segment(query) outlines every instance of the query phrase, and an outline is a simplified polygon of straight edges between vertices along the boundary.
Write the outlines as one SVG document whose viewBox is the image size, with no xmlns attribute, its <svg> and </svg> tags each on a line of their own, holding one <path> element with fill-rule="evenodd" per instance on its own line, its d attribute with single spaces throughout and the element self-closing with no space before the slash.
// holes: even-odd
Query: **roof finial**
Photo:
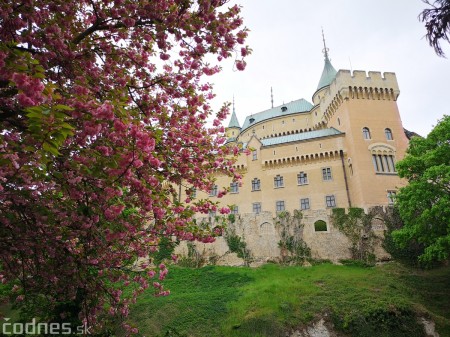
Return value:
<svg viewBox="0 0 450 337">
<path fill-rule="evenodd" d="M 326 60 L 327 58 L 328 60 L 328 53 L 329 49 L 326 46 L 324 34 L 323 29 L 323 27 L 321 27 L 322 29 L 322 34 L 324 47 L 323 52 Z"/>
<path fill-rule="evenodd" d="M 271 106 L 273 109 L 273 91 L 271 86 Z"/>
</svg>

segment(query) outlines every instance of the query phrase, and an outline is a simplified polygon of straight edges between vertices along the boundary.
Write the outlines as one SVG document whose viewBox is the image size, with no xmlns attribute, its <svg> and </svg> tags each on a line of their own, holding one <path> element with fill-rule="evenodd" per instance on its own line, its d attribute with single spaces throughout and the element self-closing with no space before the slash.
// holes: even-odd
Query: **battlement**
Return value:
<svg viewBox="0 0 450 337">
<path fill-rule="evenodd" d="M 386 100 L 390 100 L 395 101 L 400 93 L 396 76 L 394 72 L 384 72 L 384 73 L 373 71 L 365 72 L 367 71 L 356 70 L 352 72 L 349 70 L 339 70 L 335 78 L 328 87 L 318 91 L 314 94 L 313 98 L 314 104 L 320 104 L 321 119 L 315 122 L 320 123 L 324 121 L 323 118 L 328 119 L 332 116 L 340 104 L 346 99 Z"/>
<path fill-rule="evenodd" d="M 398 86 L 397 79 L 395 73 L 391 72 L 385 72 L 383 73 L 375 71 L 369 71 L 369 72 L 358 70 L 354 70 L 353 73 L 349 70 L 339 70 L 334 81 L 331 83 L 330 88 L 335 84 L 337 88 L 338 87 L 354 86 L 361 87 L 366 87 L 387 88 L 395 90 L 398 90 Z"/>
</svg>

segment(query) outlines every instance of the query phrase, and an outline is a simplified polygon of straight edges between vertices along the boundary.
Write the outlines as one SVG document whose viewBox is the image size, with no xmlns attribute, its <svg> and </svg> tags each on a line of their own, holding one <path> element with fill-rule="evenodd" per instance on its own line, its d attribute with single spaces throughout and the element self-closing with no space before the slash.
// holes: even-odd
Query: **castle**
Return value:
<svg viewBox="0 0 450 337">
<path fill-rule="evenodd" d="M 408 145 L 407 131 L 403 128 L 396 101 L 400 94 L 395 73 L 388 73 L 341 70 L 337 71 L 331 64 L 326 46 L 324 52 L 324 67 L 311 103 L 302 98 L 246 117 L 241 127 L 234 109 L 226 131 L 229 144 L 237 144 L 251 154 L 240 154 L 235 166 L 244 176 L 241 184 L 229 181 L 224 177 L 217 177 L 217 187 L 229 187 L 229 193 L 219 200 L 222 205 L 235 205 L 231 212 L 244 219 L 239 234 L 254 242 L 253 250 L 260 251 L 263 256 L 276 255 L 276 235 L 272 219 L 276 212 L 301 210 L 305 220 L 304 238 L 316 257 L 335 259 L 349 257 L 343 236 L 330 224 L 331 209 L 336 207 L 343 208 L 356 207 L 368 209 L 374 206 L 386 206 L 392 203 L 397 189 L 407 183 L 396 174 L 395 163 L 403 158 Z M 213 188 L 209 195 L 205 194 L 198 197 L 216 198 L 217 188 Z M 264 247 L 270 250 L 264 253 Z"/>
</svg>

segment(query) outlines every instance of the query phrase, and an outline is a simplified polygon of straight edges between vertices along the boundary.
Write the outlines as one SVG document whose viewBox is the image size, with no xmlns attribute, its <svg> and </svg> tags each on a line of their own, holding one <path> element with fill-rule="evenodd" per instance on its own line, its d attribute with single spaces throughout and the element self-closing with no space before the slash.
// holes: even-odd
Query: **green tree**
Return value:
<svg viewBox="0 0 450 337">
<path fill-rule="evenodd" d="M 405 158 L 396 164 L 399 176 L 407 179 L 409 183 L 406 187 L 401 188 L 396 198 L 396 202 L 401 216 L 404 222 L 404 227 L 393 233 L 394 241 L 401 247 L 405 247 L 410 244 L 416 242 L 424 245 L 425 249 L 423 254 L 418 257 L 420 261 L 426 263 L 445 260 L 449 258 L 450 250 L 450 116 L 444 116 L 426 138 L 416 137 L 412 138 Z"/>
</svg>

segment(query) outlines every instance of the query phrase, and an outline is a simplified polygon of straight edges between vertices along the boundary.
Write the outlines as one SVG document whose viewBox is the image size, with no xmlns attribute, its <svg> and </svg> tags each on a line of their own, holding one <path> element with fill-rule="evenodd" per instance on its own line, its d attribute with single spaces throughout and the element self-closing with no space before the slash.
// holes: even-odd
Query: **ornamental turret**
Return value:
<svg viewBox="0 0 450 337">
<path fill-rule="evenodd" d="M 228 126 L 226 129 L 226 133 L 228 140 L 228 142 L 235 142 L 240 132 L 241 128 L 235 112 L 235 107 L 234 96 L 233 98 L 233 109 L 230 121 Z"/>
</svg>

